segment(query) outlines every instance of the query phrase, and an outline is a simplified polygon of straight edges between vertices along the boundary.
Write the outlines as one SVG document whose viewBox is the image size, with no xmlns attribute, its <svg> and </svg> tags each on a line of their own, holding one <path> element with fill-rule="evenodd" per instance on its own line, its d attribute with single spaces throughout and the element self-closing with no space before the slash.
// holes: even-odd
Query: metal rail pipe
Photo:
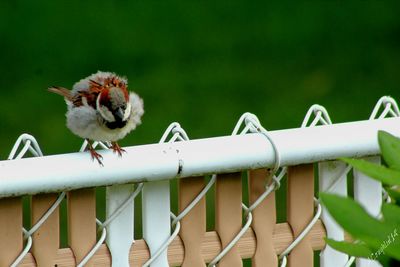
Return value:
<svg viewBox="0 0 400 267">
<path fill-rule="evenodd" d="M 0 198 L 42 193 L 66 191 L 81 188 L 159 180 L 185 177 L 216 173 L 224 173 L 242 170 L 273 166 L 275 159 L 274 151 L 267 138 L 261 134 L 247 134 L 240 136 L 229 136 L 209 138 L 178 142 L 167 144 L 155 144 L 126 147 L 126 153 L 121 158 L 109 151 L 102 151 L 104 167 L 91 160 L 89 153 L 73 153 L 15 160 L 0 161 Z M 336 159 L 340 157 L 358 157 L 376 155 L 380 152 L 377 140 L 377 130 L 384 130 L 400 137 L 400 118 L 389 118 L 378 120 L 353 122 L 307 128 L 299 128 L 273 131 L 269 132 L 280 152 L 282 166 L 294 165 Z"/>
</svg>

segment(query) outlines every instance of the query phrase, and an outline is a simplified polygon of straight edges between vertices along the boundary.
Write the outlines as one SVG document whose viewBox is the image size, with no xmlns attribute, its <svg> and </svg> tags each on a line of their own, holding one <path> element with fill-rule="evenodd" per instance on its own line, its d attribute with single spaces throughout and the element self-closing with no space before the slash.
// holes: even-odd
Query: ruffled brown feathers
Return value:
<svg viewBox="0 0 400 267">
<path fill-rule="evenodd" d="M 105 103 L 109 102 L 109 88 L 114 87 L 120 88 L 124 95 L 126 101 L 129 101 L 129 95 L 125 81 L 121 78 L 115 75 L 111 75 L 105 78 L 101 77 L 96 77 L 96 80 L 92 79 L 89 80 L 89 88 L 86 90 L 81 90 L 73 95 L 70 90 L 62 87 L 54 86 L 48 88 L 49 91 L 58 94 L 62 96 L 67 100 L 71 102 L 74 106 L 79 107 L 86 104 L 96 109 L 96 103 L 98 95 L 100 94 L 100 102 Z"/>
</svg>

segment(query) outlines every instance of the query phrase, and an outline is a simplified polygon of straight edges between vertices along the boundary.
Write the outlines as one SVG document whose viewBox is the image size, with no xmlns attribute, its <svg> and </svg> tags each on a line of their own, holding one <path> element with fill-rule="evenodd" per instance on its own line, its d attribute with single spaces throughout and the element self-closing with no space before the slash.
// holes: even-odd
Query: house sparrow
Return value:
<svg viewBox="0 0 400 267">
<path fill-rule="evenodd" d="M 88 143 L 88 148 L 94 161 L 95 158 L 101 166 L 101 162 L 102 156 L 94 150 L 91 141 L 97 141 L 110 142 L 114 152 L 121 156 L 124 151 L 118 144 L 117 141 L 123 138 L 132 130 L 141 123 L 141 117 L 144 112 L 142 99 L 136 93 L 132 92 L 128 93 L 127 86 L 127 80 L 110 72 L 103 72 L 100 71 L 87 77 L 74 84 L 72 90 L 55 86 L 48 88 L 48 90 L 64 97 L 68 107 L 66 115 L 67 121 L 67 127 L 75 134 L 82 138 L 86 139 Z"/>
</svg>

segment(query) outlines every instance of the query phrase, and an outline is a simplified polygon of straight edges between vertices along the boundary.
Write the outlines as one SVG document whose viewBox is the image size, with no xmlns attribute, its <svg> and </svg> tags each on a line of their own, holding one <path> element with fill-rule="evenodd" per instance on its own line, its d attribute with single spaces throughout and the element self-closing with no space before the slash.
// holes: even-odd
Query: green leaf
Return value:
<svg viewBox="0 0 400 267">
<path fill-rule="evenodd" d="M 382 209 L 382 213 L 385 221 L 397 225 L 400 231 L 400 207 L 393 204 L 383 204 Z"/>
<path fill-rule="evenodd" d="M 400 260 L 400 230 L 399 225 L 395 226 L 392 225 L 392 231 L 387 234 L 386 238 L 382 240 L 378 250 L 374 253 L 380 255 L 384 254 L 388 256 L 392 257 L 398 260 Z"/>
<path fill-rule="evenodd" d="M 344 158 L 345 159 L 341 159 L 358 170 L 372 178 L 380 181 L 385 184 L 392 185 L 400 185 L 400 171 L 393 170 L 381 165 L 378 165 L 364 160 L 356 159 Z"/>
<path fill-rule="evenodd" d="M 352 256 L 367 258 L 371 256 L 372 252 L 370 248 L 365 244 L 357 243 L 350 243 L 343 241 L 337 241 L 330 239 L 325 238 L 327 244 L 333 248 L 339 251 L 343 252 Z"/>
<path fill-rule="evenodd" d="M 398 266 L 400 265 L 395 265 L 396 263 L 395 259 L 389 257 L 383 254 L 379 256 L 376 260 L 378 260 L 382 266 Z"/>
<path fill-rule="evenodd" d="M 320 196 L 322 202 L 336 221 L 341 227 L 355 238 L 365 243 L 369 247 L 370 247 L 375 256 L 384 255 L 390 256 L 400 261 L 400 227 L 392 222 L 382 222 L 372 217 L 364 210 L 360 204 L 349 198 L 331 194 L 321 193 Z M 388 215 L 392 217 L 396 215 Z"/>
<path fill-rule="evenodd" d="M 400 139 L 384 131 L 379 131 L 378 134 L 378 140 L 381 152 L 383 157 L 385 161 L 388 165 L 391 168 L 399 171 L 400 169 Z"/>
<path fill-rule="evenodd" d="M 341 227 L 355 238 L 360 240 L 375 249 L 379 248 L 382 242 L 392 230 L 392 227 L 386 225 L 369 215 L 360 204 L 349 198 L 331 194 L 321 193 L 320 196 L 322 202 L 328 210 L 331 215 Z"/>
</svg>

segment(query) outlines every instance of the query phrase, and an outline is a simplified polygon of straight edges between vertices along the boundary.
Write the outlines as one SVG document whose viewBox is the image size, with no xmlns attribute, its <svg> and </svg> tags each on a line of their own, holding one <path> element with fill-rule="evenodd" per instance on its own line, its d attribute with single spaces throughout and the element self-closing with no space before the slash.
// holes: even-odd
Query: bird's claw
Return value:
<svg viewBox="0 0 400 267">
<path fill-rule="evenodd" d="M 117 153 L 119 157 L 122 157 L 122 153 L 126 153 L 126 151 L 122 148 L 120 147 L 118 143 L 114 142 L 112 142 L 112 146 L 111 147 L 114 153 Z"/>
<path fill-rule="evenodd" d="M 102 167 L 104 166 L 102 162 L 103 157 L 102 156 L 102 155 L 97 152 L 92 148 L 89 148 L 89 149 L 91 156 L 92 160 L 97 160 L 97 161 Z"/>
</svg>

